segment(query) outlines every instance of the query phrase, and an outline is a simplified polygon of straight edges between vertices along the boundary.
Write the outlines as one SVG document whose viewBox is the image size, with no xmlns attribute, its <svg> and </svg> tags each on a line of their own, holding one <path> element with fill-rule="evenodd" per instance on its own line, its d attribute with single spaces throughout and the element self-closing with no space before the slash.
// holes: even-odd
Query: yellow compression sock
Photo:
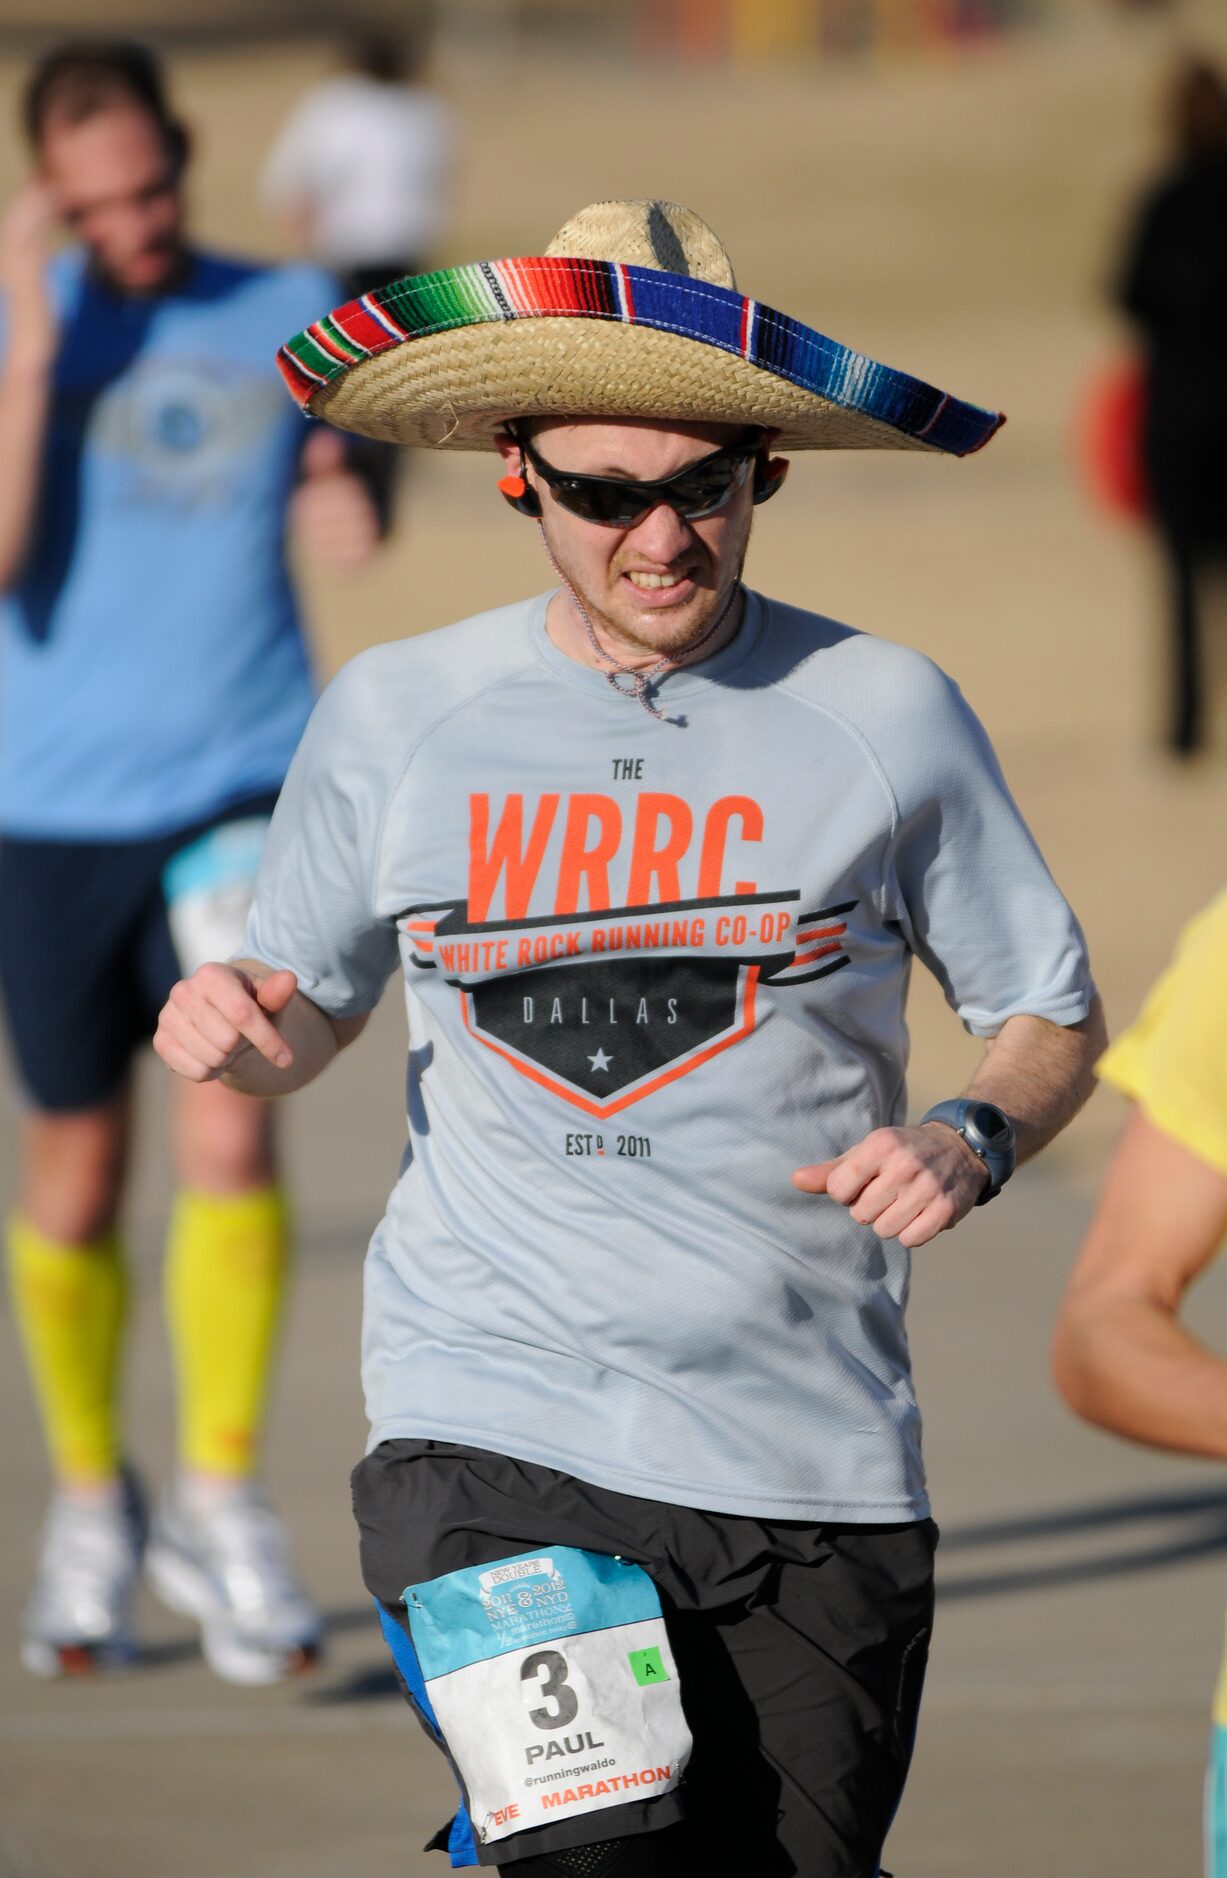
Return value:
<svg viewBox="0 0 1227 1878">
<path fill-rule="evenodd" d="M 165 1298 L 178 1384 L 180 1462 L 186 1469 L 239 1477 L 253 1473 L 288 1259 L 288 1218 L 282 1190 L 271 1186 L 238 1194 L 216 1195 L 194 1190 L 182 1191 L 174 1207 L 167 1247 Z"/>
<path fill-rule="evenodd" d="M 119 1462 L 116 1396 L 117 1361 L 126 1300 L 126 1279 L 119 1236 L 113 1231 L 83 1245 L 61 1243 L 44 1236 L 26 1220 L 13 1215 L 7 1233 L 11 1293 L 53 1468 L 61 1482 L 103 1482 L 117 1473 Z"/>
</svg>

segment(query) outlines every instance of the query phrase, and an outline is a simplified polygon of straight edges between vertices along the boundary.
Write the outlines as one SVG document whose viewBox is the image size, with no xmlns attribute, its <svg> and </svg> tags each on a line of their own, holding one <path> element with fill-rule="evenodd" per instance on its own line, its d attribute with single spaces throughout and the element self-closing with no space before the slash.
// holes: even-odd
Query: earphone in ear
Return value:
<svg viewBox="0 0 1227 1878">
<path fill-rule="evenodd" d="M 781 488 L 790 466 L 786 458 L 769 458 L 761 451 L 755 462 L 752 497 L 755 505 L 759 505 L 771 499 Z"/>
<path fill-rule="evenodd" d="M 500 478 L 497 487 L 508 503 L 520 513 L 533 519 L 539 519 L 542 513 L 540 501 L 536 493 L 527 483 L 523 474 L 523 458 L 521 458 L 521 473 L 510 473 Z"/>
<path fill-rule="evenodd" d="M 507 502 L 520 513 L 534 519 L 539 519 L 541 515 L 540 501 L 534 490 L 527 484 L 521 475 L 510 474 L 500 479 L 497 486 Z"/>
</svg>

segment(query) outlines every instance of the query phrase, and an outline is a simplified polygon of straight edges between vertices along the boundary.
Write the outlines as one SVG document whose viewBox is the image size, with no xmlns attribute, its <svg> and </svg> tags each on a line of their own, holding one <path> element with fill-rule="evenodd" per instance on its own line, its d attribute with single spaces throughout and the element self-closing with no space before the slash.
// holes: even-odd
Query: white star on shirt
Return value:
<svg viewBox="0 0 1227 1878">
<path fill-rule="evenodd" d="M 598 1048 L 597 1052 L 588 1058 L 594 1072 L 607 1070 L 612 1062 L 612 1057 L 606 1055 L 602 1048 Z"/>
</svg>

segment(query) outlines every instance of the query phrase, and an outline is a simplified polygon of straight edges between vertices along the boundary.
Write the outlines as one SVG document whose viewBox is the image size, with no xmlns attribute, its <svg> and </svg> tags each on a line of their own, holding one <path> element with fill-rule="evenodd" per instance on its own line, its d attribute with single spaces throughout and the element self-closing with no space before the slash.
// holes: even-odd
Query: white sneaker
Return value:
<svg viewBox="0 0 1227 1878">
<path fill-rule="evenodd" d="M 310 1668 L 318 1658 L 322 1641 L 322 1619 L 297 1580 L 283 1527 L 255 1484 L 244 1482 L 225 1492 L 197 1495 L 180 1485 L 169 1489 L 156 1514 L 144 1561 L 147 1580 L 157 1597 L 174 1612 L 191 1617 L 201 1625 L 203 1654 L 210 1668 L 225 1681 L 251 1686 L 275 1683 Z"/>
<path fill-rule="evenodd" d="M 146 1537 L 146 1520 L 142 1496 L 134 1476 L 125 1472 L 117 1495 L 102 1499 L 79 1498 L 57 1490 L 51 1502 L 45 1525 L 36 1582 L 24 1615 L 21 1658 L 26 1668 L 38 1676 L 84 1675 L 102 1667 L 130 1660 L 135 1651 L 130 1612 Z"/>
</svg>

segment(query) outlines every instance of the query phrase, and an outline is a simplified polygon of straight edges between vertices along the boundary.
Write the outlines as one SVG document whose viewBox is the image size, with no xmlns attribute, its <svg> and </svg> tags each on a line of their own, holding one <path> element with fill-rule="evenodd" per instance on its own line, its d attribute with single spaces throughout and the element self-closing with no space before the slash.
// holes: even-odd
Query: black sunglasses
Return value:
<svg viewBox="0 0 1227 1878">
<path fill-rule="evenodd" d="M 627 529 L 642 520 L 658 503 L 665 502 L 682 518 L 693 521 L 717 512 L 743 486 L 760 447 L 757 440 L 722 447 L 671 476 L 651 482 L 564 472 L 543 460 L 527 439 L 516 437 L 522 451 L 563 508 L 590 522 Z"/>
</svg>

